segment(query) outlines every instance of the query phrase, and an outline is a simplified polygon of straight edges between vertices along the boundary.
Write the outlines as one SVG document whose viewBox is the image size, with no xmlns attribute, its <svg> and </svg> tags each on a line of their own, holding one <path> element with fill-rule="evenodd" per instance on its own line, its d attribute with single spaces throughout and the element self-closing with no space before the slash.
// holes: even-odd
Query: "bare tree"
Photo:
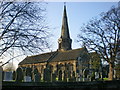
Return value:
<svg viewBox="0 0 120 90">
<path fill-rule="evenodd" d="M 109 79 L 112 80 L 113 80 L 113 72 L 115 60 L 116 55 L 118 47 L 118 43 L 120 39 L 120 7 L 118 4 L 118 7 L 113 7 L 107 12 L 101 14 L 101 18 L 99 19 L 94 19 L 90 20 L 88 24 L 87 24 L 83 27 L 81 28 L 82 34 L 79 34 L 78 37 L 79 38 L 78 42 L 82 41 L 90 50 L 95 51 L 100 54 L 101 58 L 107 61 L 109 65 Z"/>
<path fill-rule="evenodd" d="M 10 2 L 4 2 L 4 0 L 0 2 L 0 11 L 1 9 L 0 16 L 0 51 L 0 57 L 9 53 L 13 51 L 13 47 L 14 49 L 15 50 L 24 51 L 24 53 L 31 52 L 33 53 L 41 51 L 49 47 L 48 44 L 47 40 L 49 37 L 49 30 L 46 24 L 45 23 L 45 9 L 42 2 L 14 2 L 16 1 Z"/>
</svg>

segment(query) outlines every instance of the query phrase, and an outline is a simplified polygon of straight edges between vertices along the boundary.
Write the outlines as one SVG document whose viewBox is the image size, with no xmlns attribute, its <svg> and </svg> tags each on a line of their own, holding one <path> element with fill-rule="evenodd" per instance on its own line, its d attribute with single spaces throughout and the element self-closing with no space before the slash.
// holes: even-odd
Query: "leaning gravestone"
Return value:
<svg viewBox="0 0 120 90">
<path fill-rule="evenodd" d="M 16 81 L 18 82 L 22 82 L 23 78 L 23 73 L 22 68 L 18 67 L 20 68 L 17 68 L 16 73 Z"/>
</svg>

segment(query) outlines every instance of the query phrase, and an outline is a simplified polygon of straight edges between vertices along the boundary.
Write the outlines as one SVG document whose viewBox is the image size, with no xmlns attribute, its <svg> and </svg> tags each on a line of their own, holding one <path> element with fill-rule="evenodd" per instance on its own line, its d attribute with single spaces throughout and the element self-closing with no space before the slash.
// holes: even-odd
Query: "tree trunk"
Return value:
<svg viewBox="0 0 120 90">
<path fill-rule="evenodd" d="M 109 75 L 108 76 L 109 80 L 113 80 L 113 64 L 111 63 L 109 63 Z"/>
</svg>

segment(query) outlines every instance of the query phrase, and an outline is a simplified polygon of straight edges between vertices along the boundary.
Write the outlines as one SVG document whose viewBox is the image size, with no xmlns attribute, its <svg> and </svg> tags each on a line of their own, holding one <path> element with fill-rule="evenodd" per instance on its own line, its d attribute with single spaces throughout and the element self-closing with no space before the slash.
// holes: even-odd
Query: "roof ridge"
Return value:
<svg viewBox="0 0 120 90">
<path fill-rule="evenodd" d="M 84 47 L 80 48 L 74 49 L 71 50 L 61 51 L 58 52 L 68 52 L 77 50 L 84 49 Z"/>
<path fill-rule="evenodd" d="M 48 52 L 35 55 L 27 56 L 28 57 L 33 57 L 46 54 L 50 54 L 55 52 L 57 51 L 52 51 L 54 52 Z"/>
</svg>

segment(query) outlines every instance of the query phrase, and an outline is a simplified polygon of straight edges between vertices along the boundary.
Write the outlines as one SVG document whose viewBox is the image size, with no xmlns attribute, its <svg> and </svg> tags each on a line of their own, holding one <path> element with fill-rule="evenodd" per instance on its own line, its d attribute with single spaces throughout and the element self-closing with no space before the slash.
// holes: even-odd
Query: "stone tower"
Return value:
<svg viewBox="0 0 120 90">
<path fill-rule="evenodd" d="M 72 39 L 70 37 L 68 25 L 67 16 L 66 9 L 66 5 L 64 5 L 64 9 L 62 22 L 61 35 L 61 36 L 58 40 L 58 50 L 62 51 L 71 50 L 72 48 L 71 47 Z"/>
</svg>

